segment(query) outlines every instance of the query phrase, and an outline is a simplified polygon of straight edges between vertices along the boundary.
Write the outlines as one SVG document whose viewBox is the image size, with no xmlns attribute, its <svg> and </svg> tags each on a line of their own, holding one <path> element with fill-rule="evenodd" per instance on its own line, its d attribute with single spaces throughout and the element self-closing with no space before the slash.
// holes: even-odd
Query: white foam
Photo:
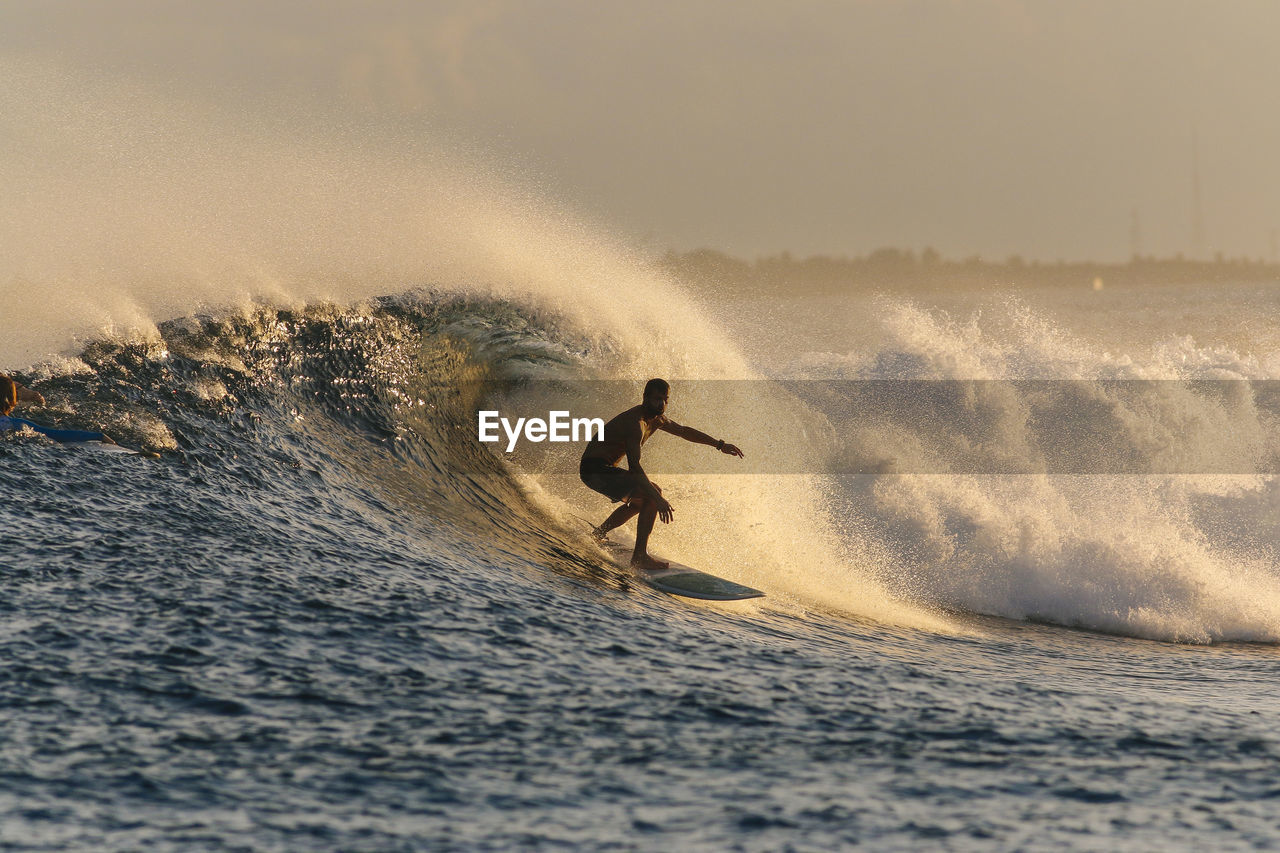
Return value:
<svg viewBox="0 0 1280 853">
<path fill-rule="evenodd" d="M 640 381 L 655 374 L 676 378 L 748 378 L 755 375 L 736 349 L 686 294 L 603 228 L 593 227 L 472 158 L 428 144 L 397 150 L 261 127 L 116 80 L 92 80 L 24 61 L 4 60 L 0 67 L 0 137 L 6 140 L 0 175 L 8 192 L 0 239 L 6 249 L 0 275 L 10 325 L 0 346 L 0 357 L 10 368 L 76 352 L 82 341 L 100 334 L 153 336 L 159 322 L 205 310 L 332 300 L 345 304 L 421 286 L 509 298 L 563 315 L 615 356 L 598 374 Z M 750 579 L 774 592 L 896 621 L 933 626 L 939 620 L 888 595 L 830 526 L 819 489 L 801 480 L 736 477 L 712 487 L 673 484 L 685 522 L 672 542 L 690 560 L 751 566 Z M 682 411 L 694 422 L 730 435 L 754 452 L 770 434 L 757 413 L 704 411 L 688 400 Z M 766 394 L 758 406 L 785 405 L 785 397 Z"/>
<path fill-rule="evenodd" d="M 996 379 L 1079 379 L 1077 412 L 1084 422 L 1072 428 L 1097 435 L 1101 470 L 1127 463 L 1149 471 L 1222 470 L 1234 474 L 1145 476 L 1131 474 L 978 476 L 945 473 L 967 452 L 987 461 L 1035 462 L 1058 435 L 1053 422 L 1030 425 L 1036 402 L 1013 382 L 974 387 L 966 414 L 984 444 L 963 447 L 953 433 L 928 426 L 869 428 L 847 434 L 838 465 L 883 463 L 884 469 L 936 473 L 847 478 L 842 495 L 844 518 L 874 533 L 895 564 L 901 592 L 954 608 L 1174 641 L 1280 641 L 1280 571 L 1275 543 L 1280 526 L 1280 480 L 1267 472 L 1280 456 L 1278 425 L 1256 406 L 1255 391 L 1242 384 L 1195 389 L 1180 383 L 1152 382 L 1120 389 L 1087 379 L 1275 379 L 1274 360 L 1216 342 L 1207 343 L 1151 325 L 1115 350 L 1101 349 L 1017 300 L 1007 302 L 1007 312 L 953 316 L 908 302 L 881 301 L 883 336 L 876 350 L 800 355 L 789 368 L 845 378 Z"/>
</svg>

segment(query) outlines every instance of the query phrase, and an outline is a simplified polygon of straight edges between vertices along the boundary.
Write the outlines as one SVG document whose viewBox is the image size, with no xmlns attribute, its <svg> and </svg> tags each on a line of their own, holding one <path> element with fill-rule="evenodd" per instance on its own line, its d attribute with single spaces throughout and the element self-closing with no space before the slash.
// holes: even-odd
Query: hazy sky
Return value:
<svg viewBox="0 0 1280 853">
<path fill-rule="evenodd" d="M 1122 259 L 1128 256 L 1135 210 L 1144 253 L 1193 251 L 1193 135 L 1198 137 L 1205 250 L 1272 258 L 1280 213 L 1280 6 L 1276 0 L 790 0 L 370 2 L 296 0 L 181 3 L 167 0 L 64 3 L 30 1 L 0 5 L 0 50 L 4 56 L 152 87 L 245 116 L 292 113 L 310 133 L 325 128 L 395 139 L 440 137 L 494 156 L 579 211 L 653 247 L 713 247 L 748 256 L 774 252 L 857 254 L 879 246 L 936 247 L 947 255 Z"/>
</svg>

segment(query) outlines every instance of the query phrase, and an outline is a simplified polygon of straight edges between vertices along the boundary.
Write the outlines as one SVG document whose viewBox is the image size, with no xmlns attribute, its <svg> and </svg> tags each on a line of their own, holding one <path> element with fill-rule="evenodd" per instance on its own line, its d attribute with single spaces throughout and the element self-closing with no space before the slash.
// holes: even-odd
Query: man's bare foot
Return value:
<svg viewBox="0 0 1280 853">
<path fill-rule="evenodd" d="M 646 554 L 638 557 L 633 557 L 630 566 L 635 569 L 651 571 L 665 569 L 669 568 L 669 562 L 658 560 Z"/>
<path fill-rule="evenodd" d="M 602 527 L 598 526 L 593 528 L 590 535 L 593 540 L 598 543 L 603 543 L 607 538 L 608 534 L 610 531 Z"/>
</svg>

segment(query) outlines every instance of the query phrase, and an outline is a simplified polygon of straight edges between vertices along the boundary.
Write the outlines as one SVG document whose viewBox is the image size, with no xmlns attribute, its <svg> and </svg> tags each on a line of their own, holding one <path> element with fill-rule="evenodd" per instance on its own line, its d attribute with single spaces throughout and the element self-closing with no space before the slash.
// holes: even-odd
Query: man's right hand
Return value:
<svg viewBox="0 0 1280 853">
<path fill-rule="evenodd" d="M 670 523 L 673 519 L 673 507 L 666 499 L 659 496 L 657 503 L 658 513 L 660 520 L 664 523 Z"/>
</svg>

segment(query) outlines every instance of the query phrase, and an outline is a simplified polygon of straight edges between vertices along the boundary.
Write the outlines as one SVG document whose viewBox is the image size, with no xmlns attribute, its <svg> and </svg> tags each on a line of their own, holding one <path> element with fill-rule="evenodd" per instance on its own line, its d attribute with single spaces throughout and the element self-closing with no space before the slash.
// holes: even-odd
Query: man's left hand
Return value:
<svg viewBox="0 0 1280 853">
<path fill-rule="evenodd" d="M 720 448 L 720 452 L 741 458 L 745 458 L 743 452 L 735 445 L 726 443 Z"/>
</svg>

